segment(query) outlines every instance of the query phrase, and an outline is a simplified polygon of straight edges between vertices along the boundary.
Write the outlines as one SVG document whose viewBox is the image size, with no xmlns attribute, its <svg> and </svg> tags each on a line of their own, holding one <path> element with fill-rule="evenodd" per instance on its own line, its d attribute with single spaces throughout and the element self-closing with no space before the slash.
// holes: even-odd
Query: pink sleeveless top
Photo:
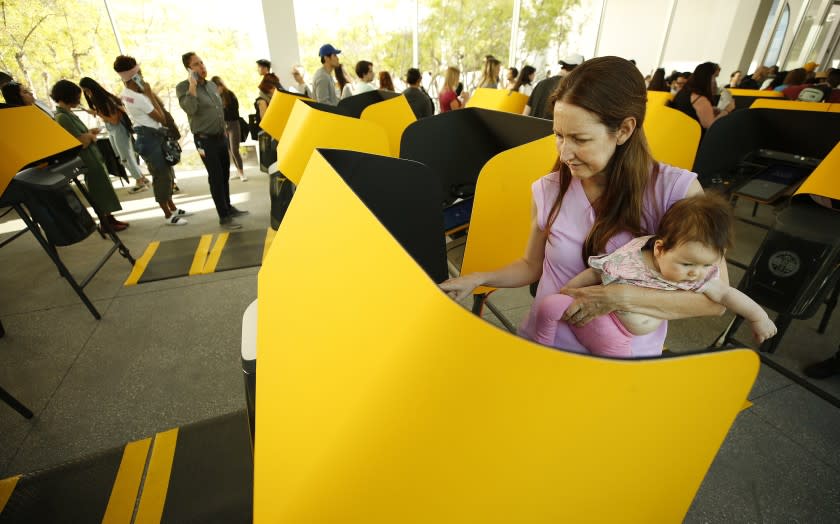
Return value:
<svg viewBox="0 0 840 524">
<path fill-rule="evenodd" d="M 530 311 L 518 331 L 523 337 L 533 340 L 535 332 L 535 306 L 541 298 L 558 292 L 568 281 L 586 268 L 582 255 L 582 245 L 594 222 L 594 213 L 578 179 L 573 178 L 565 195 L 558 215 L 551 227 L 545 249 L 543 268 L 535 299 Z M 649 234 L 655 233 L 664 214 L 675 202 L 684 198 L 689 187 L 696 178 L 696 174 L 679 168 L 660 163 L 658 176 L 650 186 L 643 203 L 642 228 Z M 544 231 L 552 205 L 560 190 L 559 173 L 547 174 L 532 184 L 532 191 L 537 211 L 538 226 Z M 632 352 L 634 357 L 657 356 L 661 354 L 667 330 L 667 322 L 663 322 L 657 330 L 647 335 L 633 337 Z M 576 339 L 567 325 L 559 323 L 553 347 L 581 353 L 588 352 Z M 608 240 L 605 252 L 610 253 L 634 238 L 629 232 L 623 232 Z"/>
</svg>

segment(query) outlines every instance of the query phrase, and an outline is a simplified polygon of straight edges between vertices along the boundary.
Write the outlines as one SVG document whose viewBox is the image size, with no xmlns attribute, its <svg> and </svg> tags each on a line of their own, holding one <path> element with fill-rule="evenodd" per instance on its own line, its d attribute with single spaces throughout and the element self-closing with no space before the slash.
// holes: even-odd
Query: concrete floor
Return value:
<svg viewBox="0 0 840 524">
<path fill-rule="evenodd" d="M 242 311 L 256 296 L 256 268 L 122 287 L 131 265 L 115 254 L 86 289 L 103 318 L 95 321 L 29 233 L 0 250 L 0 316 L 8 333 L 0 341 L 0 384 L 35 411 L 35 419 L 25 420 L 0 404 L 0 478 L 44 468 L 170 428 L 241 409 L 245 404 L 239 354 Z M 840 522 L 840 411 L 764 365 L 750 398 L 756 404 L 739 415 L 705 480 L 685 521 L 690 522 Z M 203 171 L 178 171 L 177 205 L 196 213 L 186 227 L 166 227 L 150 192 L 129 195 L 126 189 L 117 189 L 125 210 L 116 216 L 132 224 L 120 237 L 138 258 L 149 242 L 220 232 Z M 774 358 L 794 370 L 834 353 L 840 340 L 840 322 L 833 320 L 824 336 L 816 333 L 819 317 L 793 323 Z M 247 168 L 249 182 L 231 181 L 232 200 L 237 207 L 252 211 L 243 221 L 245 229 L 265 228 L 269 221 L 268 178 L 253 166 Z M 672 321 L 666 346 L 677 352 L 705 347 L 726 327 L 730 316 Z M 60 249 L 61 257 L 79 278 L 109 246 L 95 234 L 81 243 Z M 491 299 L 514 324 L 526 314 L 531 298 L 525 289 L 494 292 Z M 764 234 L 760 229 L 741 224 L 733 257 L 748 263 Z M 21 226 L 13 212 L 0 220 L 0 240 Z M 840 375 L 818 383 L 840 397 Z M 449 256 L 458 264 L 461 250 L 454 245 Z M 730 266 L 731 280 L 736 283 L 742 273 Z M 759 219 L 771 220 L 769 210 L 761 209 Z M 489 311 L 484 314 L 488 321 L 499 324 Z M 738 339 L 748 342 L 750 334 L 741 332 Z M 751 209 L 742 205 L 739 214 Z"/>
</svg>

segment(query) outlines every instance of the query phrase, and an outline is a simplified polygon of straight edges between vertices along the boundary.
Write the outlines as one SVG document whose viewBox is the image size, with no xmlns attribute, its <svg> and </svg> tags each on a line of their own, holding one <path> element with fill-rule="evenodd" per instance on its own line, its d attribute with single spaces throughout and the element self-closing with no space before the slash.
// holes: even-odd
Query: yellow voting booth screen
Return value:
<svg viewBox="0 0 840 524">
<path fill-rule="evenodd" d="M 477 181 L 469 231 L 461 270 L 462 274 L 498 269 L 522 257 L 525 252 L 531 226 L 532 183 L 541 177 L 550 173 L 557 158 L 556 138 L 552 135 L 502 152 L 490 159 L 481 170 Z M 476 294 L 489 292 L 492 288 L 480 287 L 475 290 Z"/>
<path fill-rule="evenodd" d="M 465 106 L 521 114 L 528 100 L 527 96 L 523 94 L 505 89 L 478 88 L 472 95 L 467 102 Z"/>
<path fill-rule="evenodd" d="M 805 195 L 810 194 L 840 200 L 840 143 L 838 143 L 801 185 L 794 195 Z"/>
<path fill-rule="evenodd" d="M 391 156 L 399 157 L 401 139 L 404 131 L 410 124 L 417 120 L 405 96 L 398 96 L 371 105 L 365 108 L 361 114 L 360 119 L 366 121 L 378 124 L 384 129 L 389 141 Z"/>
<path fill-rule="evenodd" d="M 405 523 L 522 522 L 678 522 L 683 518 L 707 470 L 750 389 L 759 367 L 753 351 L 737 350 L 658 360 L 616 361 L 577 355 L 540 346 L 498 329 L 466 311 L 443 294 L 388 233 L 324 159 L 315 152 L 258 277 L 258 367 L 255 454 L 254 521 L 258 524 L 281 522 Z"/>
<path fill-rule="evenodd" d="M 326 112 L 315 109 L 298 100 L 294 105 L 277 147 L 279 171 L 294 183 L 299 184 L 312 152 L 317 148 L 343 149 L 380 155 L 389 156 L 391 151 L 387 134 L 381 125 L 371 122 Z"/>
<path fill-rule="evenodd" d="M 4 191 L 11 180 L 24 166 L 30 163 L 81 145 L 79 141 L 37 107 L 29 106 L 0 109 L 0 128 L 7 130 L 0 141 L 0 195 Z"/>
<path fill-rule="evenodd" d="M 275 91 L 263 117 L 260 122 L 259 126 L 277 140 L 282 134 L 296 101 L 301 100 L 312 100 L 310 98 L 298 96 L 280 91 Z"/>
<path fill-rule="evenodd" d="M 643 127 L 652 155 L 656 160 L 688 170 L 692 169 L 701 137 L 701 129 L 698 122 L 680 111 L 661 105 L 653 104 L 649 102 Z"/>
</svg>

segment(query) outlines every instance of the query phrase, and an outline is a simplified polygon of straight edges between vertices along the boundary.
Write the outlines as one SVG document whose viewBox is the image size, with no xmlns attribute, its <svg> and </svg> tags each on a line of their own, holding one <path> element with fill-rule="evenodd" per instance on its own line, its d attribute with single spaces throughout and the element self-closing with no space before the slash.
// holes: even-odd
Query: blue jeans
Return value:
<svg viewBox="0 0 840 524">
<path fill-rule="evenodd" d="M 128 131 L 122 123 L 112 124 L 105 122 L 105 126 L 109 133 L 109 138 L 112 145 L 122 164 L 133 178 L 138 181 L 142 176 L 141 170 L 136 160 L 134 148 Z"/>
<path fill-rule="evenodd" d="M 134 128 L 137 135 L 137 150 L 148 166 L 153 179 L 153 189 L 156 202 L 167 202 L 172 196 L 172 187 L 174 176 L 174 169 L 165 161 L 162 150 L 163 136 L 164 131 L 143 126 L 139 126 Z"/>
</svg>

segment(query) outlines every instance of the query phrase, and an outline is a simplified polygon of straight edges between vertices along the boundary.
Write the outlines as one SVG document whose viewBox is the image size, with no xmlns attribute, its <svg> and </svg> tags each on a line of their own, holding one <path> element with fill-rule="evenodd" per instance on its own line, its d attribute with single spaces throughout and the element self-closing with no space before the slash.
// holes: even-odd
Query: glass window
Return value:
<svg viewBox="0 0 840 524">
<path fill-rule="evenodd" d="M 787 70 L 800 67 L 808 61 L 808 57 L 814 49 L 816 41 L 823 24 L 823 16 L 831 0 L 811 0 L 808 4 L 801 22 L 790 48 L 787 54 L 783 69 Z"/>
<path fill-rule="evenodd" d="M 774 31 L 762 64 L 769 67 L 777 64 L 789 23 L 790 15 L 790 7 L 786 2 Z"/>
</svg>

